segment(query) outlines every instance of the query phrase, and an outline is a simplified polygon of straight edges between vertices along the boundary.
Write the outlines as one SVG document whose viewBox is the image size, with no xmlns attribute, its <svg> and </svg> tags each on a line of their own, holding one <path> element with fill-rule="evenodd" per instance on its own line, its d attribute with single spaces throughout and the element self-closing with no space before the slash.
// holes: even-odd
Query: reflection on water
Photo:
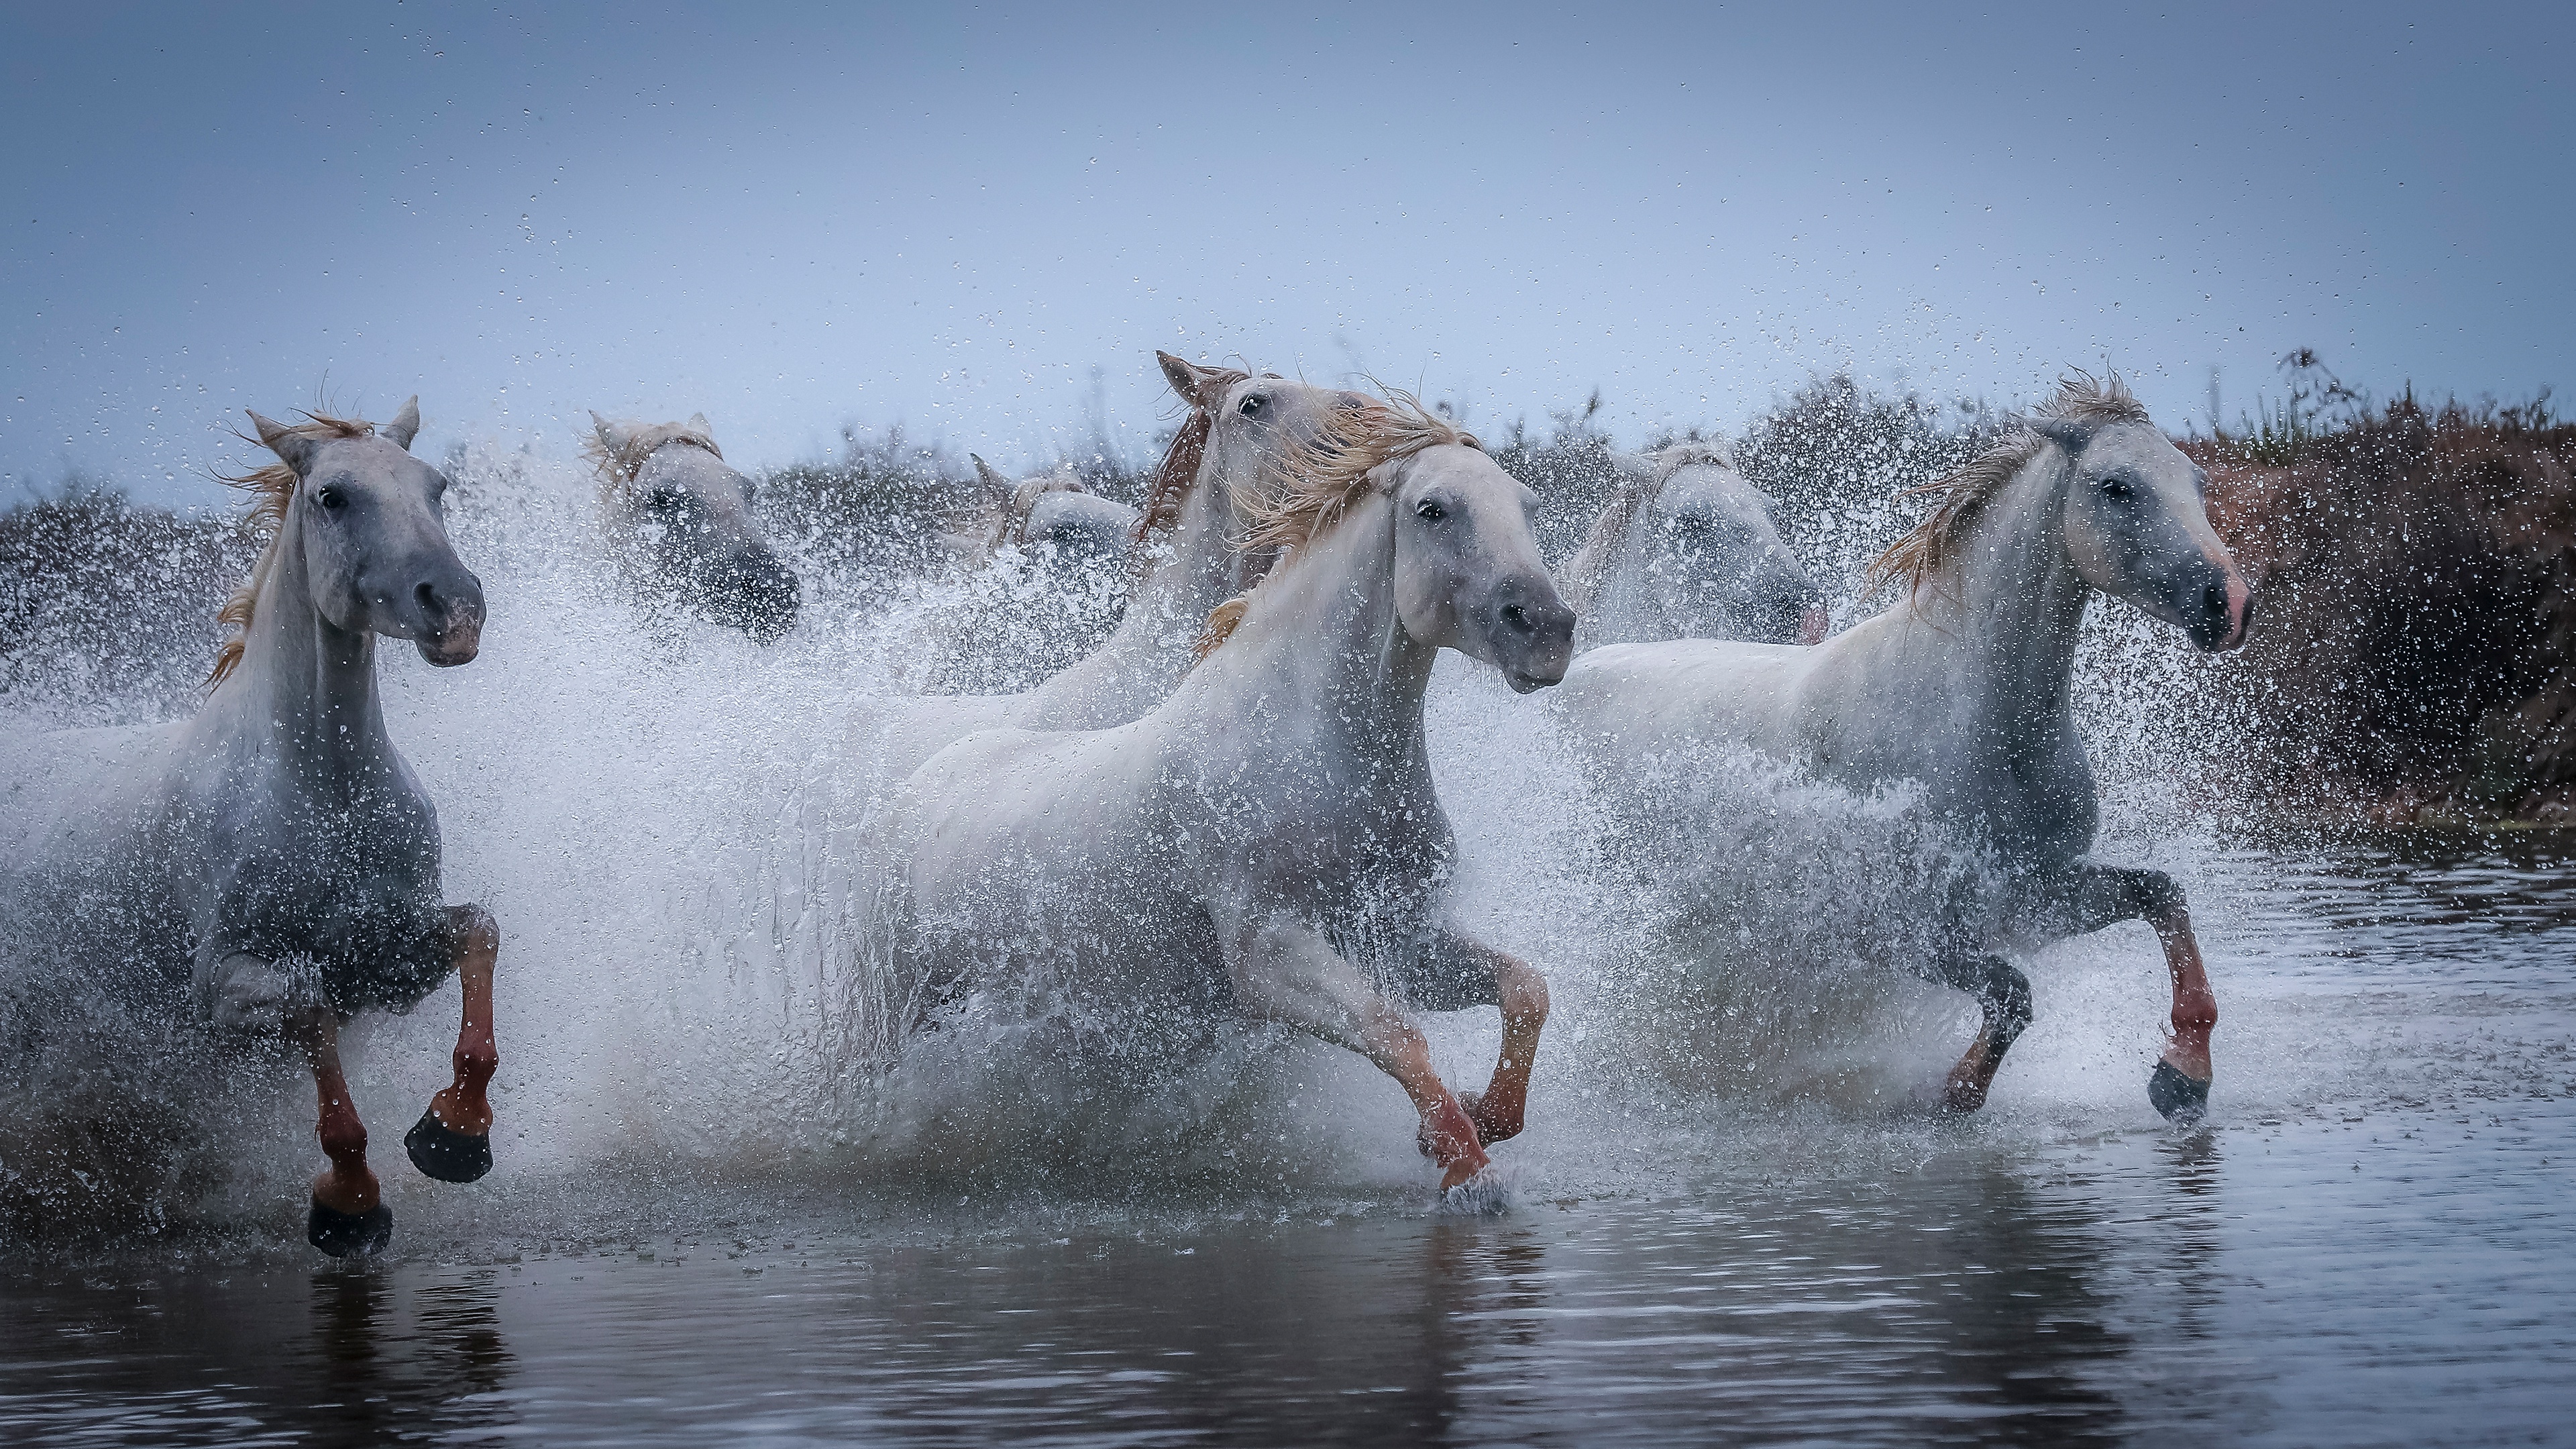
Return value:
<svg viewBox="0 0 2576 1449">
<path fill-rule="evenodd" d="M 2470 1442 L 2561 1433 L 2576 1343 L 2567 1192 L 2576 1114 L 2563 1099 L 2459 1121 L 2422 1116 L 2101 1136 L 2033 1148 L 1962 1134 L 1909 1161 L 1877 1154 L 1836 1176 L 1750 1171 L 1652 1195 L 1521 1202 L 1507 1215 L 1470 1219 L 1387 1213 L 1037 1235 L 996 1231 L 992 1220 L 879 1236 L 825 1224 L 755 1240 L 668 1240 L 464 1268 L 418 1263 L 101 1278 L 21 1276 L 0 1334 L 0 1419 L 15 1437 L 67 1444 L 524 1439 L 545 1444 L 756 1442 L 1403 1443 Z"/>
</svg>

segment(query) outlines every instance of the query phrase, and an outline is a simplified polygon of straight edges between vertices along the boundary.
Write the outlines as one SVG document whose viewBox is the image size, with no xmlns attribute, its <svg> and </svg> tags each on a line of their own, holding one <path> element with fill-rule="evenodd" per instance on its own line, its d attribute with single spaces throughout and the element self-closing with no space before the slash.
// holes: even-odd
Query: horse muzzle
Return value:
<svg viewBox="0 0 2576 1449">
<path fill-rule="evenodd" d="M 1545 597 L 1505 603 L 1496 613 L 1496 627 L 1489 632 L 1494 646 L 1494 660 L 1515 692 L 1525 694 L 1560 683 L 1573 659 L 1574 611 L 1551 593 Z"/>
<path fill-rule="evenodd" d="M 460 567 L 451 574 L 416 584 L 410 601 L 416 616 L 408 633 L 423 659 L 435 667 L 448 668 L 470 663 L 479 653 L 480 632 L 485 618 L 485 604 L 478 577 Z"/>
<path fill-rule="evenodd" d="M 2196 613 L 2185 629 L 2195 648 L 2205 653 L 2224 653 L 2242 646 L 2249 635 L 2255 612 L 2255 596 L 2243 577 L 2232 570 L 2204 587 Z"/>
</svg>

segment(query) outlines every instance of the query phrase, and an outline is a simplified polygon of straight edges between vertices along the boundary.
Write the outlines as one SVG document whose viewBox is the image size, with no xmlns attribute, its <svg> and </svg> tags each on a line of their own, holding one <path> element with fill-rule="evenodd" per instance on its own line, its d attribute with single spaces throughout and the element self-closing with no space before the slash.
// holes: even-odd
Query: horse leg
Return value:
<svg viewBox="0 0 2576 1449">
<path fill-rule="evenodd" d="M 1964 1113 L 1981 1109 L 2005 1054 L 2032 1019 L 2032 999 L 2027 976 L 2000 956 L 1955 954 L 1942 960 L 1930 973 L 1933 979 L 1968 993 L 1980 1007 L 1982 1018 L 1979 1034 L 1945 1080 L 1943 1098 L 1945 1109 Z"/>
<path fill-rule="evenodd" d="M 452 1054 L 454 1083 L 436 1093 L 425 1114 L 404 1138 L 408 1154 L 418 1170 L 439 1181 L 471 1183 L 488 1173 L 493 1163 L 488 1133 L 494 1118 L 485 1090 L 498 1065 L 493 1023 L 492 988 L 498 945 L 497 921 L 479 905 L 449 907 L 450 924 L 457 943 L 455 961 L 463 1002 L 461 1030 Z"/>
<path fill-rule="evenodd" d="M 1310 926 L 1276 919 L 1231 932 L 1225 960 L 1238 1002 L 1249 1015 L 1286 1024 L 1361 1054 L 1399 1083 L 1421 1117 L 1420 1142 L 1443 1172 L 1442 1190 L 1461 1185 L 1489 1165 L 1474 1121 L 1433 1070 L 1428 1045 L 1417 1029 Z"/>
<path fill-rule="evenodd" d="M 380 1200 L 379 1186 L 366 1161 L 367 1132 L 355 1108 L 337 1052 L 338 1017 L 327 1005 L 302 1008 L 289 1022 L 289 1031 L 307 1055 L 318 1091 L 317 1135 L 331 1166 L 314 1180 L 308 1223 L 308 1242 L 334 1257 L 373 1255 L 390 1240 L 393 1216 Z"/>
<path fill-rule="evenodd" d="M 1489 1146 L 1516 1136 L 1523 1130 L 1530 1077 L 1540 1037 L 1551 1006 L 1546 978 L 1531 964 L 1457 932 L 1443 930 L 1436 933 L 1427 948 L 1444 960 L 1445 974 L 1492 982 L 1490 1001 L 1502 1011 L 1503 1041 L 1495 1069 L 1483 1093 L 1461 1093 L 1460 1100 L 1475 1124 L 1482 1143 Z"/>
<path fill-rule="evenodd" d="M 2088 932 L 2126 919 L 2143 919 L 2156 931 L 2173 985 L 2168 1041 L 2149 1080 L 2149 1099 L 2163 1117 L 2180 1122 L 2197 1121 L 2205 1112 L 2214 1071 L 2209 1042 L 2218 1018 L 2217 1005 L 2179 887 L 2165 873 L 2149 869 L 2087 865 L 2081 868 L 2076 897 L 2079 930 Z"/>
</svg>

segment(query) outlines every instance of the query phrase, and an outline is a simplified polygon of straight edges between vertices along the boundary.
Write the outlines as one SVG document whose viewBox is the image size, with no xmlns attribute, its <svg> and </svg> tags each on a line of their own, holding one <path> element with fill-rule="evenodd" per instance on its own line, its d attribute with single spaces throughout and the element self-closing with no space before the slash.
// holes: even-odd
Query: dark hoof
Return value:
<svg viewBox="0 0 2576 1449">
<path fill-rule="evenodd" d="M 331 1208 L 316 1199 L 311 1203 L 308 1221 L 308 1241 L 315 1247 L 336 1258 L 373 1256 L 388 1244 L 393 1233 L 393 1218 L 389 1208 L 381 1204 L 361 1214 L 347 1214 Z"/>
<path fill-rule="evenodd" d="M 409 1130 L 404 1140 L 407 1153 L 418 1170 L 433 1179 L 453 1183 L 471 1183 L 491 1171 L 493 1160 L 488 1135 L 469 1135 L 446 1127 L 430 1110 Z"/>
<path fill-rule="evenodd" d="M 2151 1075 L 2148 1090 L 2151 1103 L 2159 1113 L 2167 1119 L 2181 1124 L 2195 1123 L 2205 1116 L 2211 1082 L 2192 1079 L 2168 1062 L 2160 1060 Z"/>
</svg>

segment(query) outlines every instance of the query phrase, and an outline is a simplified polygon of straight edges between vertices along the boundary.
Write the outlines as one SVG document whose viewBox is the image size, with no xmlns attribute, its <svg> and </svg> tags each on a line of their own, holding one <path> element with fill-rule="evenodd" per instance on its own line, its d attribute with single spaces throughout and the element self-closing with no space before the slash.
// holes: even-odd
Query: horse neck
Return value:
<svg viewBox="0 0 2576 1449">
<path fill-rule="evenodd" d="M 1438 649 L 1415 640 L 1402 628 L 1397 615 L 1392 504 L 1374 494 L 1264 580 L 1234 638 L 1210 659 L 1211 692 L 1239 698 L 1246 713 L 1257 698 L 1261 711 L 1276 716 L 1283 701 L 1294 701 L 1320 733 L 1342 736 L 1357 753 L 1413 756 L 1423 749 L 1423 703 Z"/>
<path fill-rule="evenodd" d="M 1930 628 L 1907 631 L 1909 643 L 1928 654 L 1949 689 L 1967 694 L 1965 711 L 1952 713 L 1982 735 L 2000 731 L 2016 740 L 2071 729 L 2074 661 L 2089 589 L 2064 549 L 2062 458 L 2051 448 L 2024 466 L 1978 512 L 1949 550 L 1959 562 L 1952 577 L 1928 584 L 1916 604 Z"/>
<path fill-rule="evenodd" d="M 1091 655 L 1052 678 L 1036 692 L 1048 703 L 1142 692 L 1157 700 L 1190 666 L 1186 642 L 1196 636 L 1210 612 L 1242 590 L 1232 535 L 1238 529 L 1227 480 L 1218 470 L 1215 450 L 1211 448 L 1166 544 L 1167 554 L 1154 563 L 1109 639 Z"/>
<path fill-rule="evenodd" d="M 310 571 L 295 518 L 289 515 L 257 588 L 256 603 L 239 664 L 219 689 L 207 714 L 254 752 L 289 764 L 299 777 L 313 783 L 382 776 L 376 766 L 393 751 L 384 727 L 375 671 L 375 635 L 344 630 L 325 618 L 313 603 Z"/>
</svg>

